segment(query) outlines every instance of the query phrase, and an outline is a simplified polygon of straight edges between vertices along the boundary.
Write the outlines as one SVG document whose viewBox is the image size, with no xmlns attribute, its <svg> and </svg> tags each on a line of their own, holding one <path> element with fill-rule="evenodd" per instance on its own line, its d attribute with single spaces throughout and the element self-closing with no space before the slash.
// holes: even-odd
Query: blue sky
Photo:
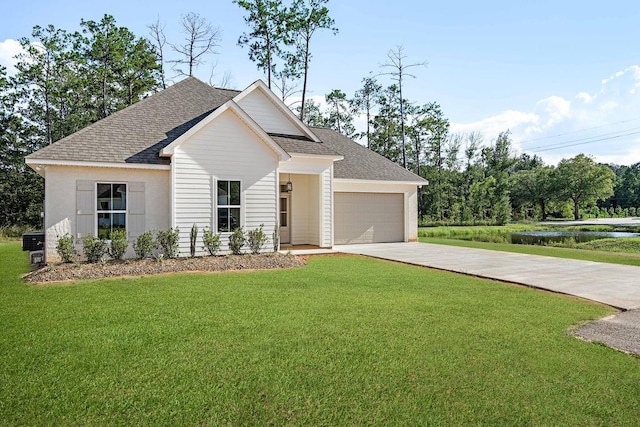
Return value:
<svg viewBox="0 0 640 427">
<path fill-rule="evenodd" d="M 335 36 L 329 32 L 319 33 L 313 41 L 309 87 L 313 96 L 320 99 L 332 89 L 339 88 L 351 96 L 369 72 L 378 73 L 389 49 L 402 44 L 410 62 L 428 61 L 427 67 L 414 68 L 415 79 L 406 80 L 405 97 L 419 103 L 434 101 L 440 103 L 455 132 L 481 131 L 488 143 L 502 130 L 511 129 L 517 151 L 540 155 L 549 163 L 584 152 L 599 161 L 629 164 L 640 161 L 640 27 L 640 5 L 631 1 L 538 1 L 534 2 L 486 1 L 429 2 L 401 0 L 386 2 L 332 0 L 329 6 L 340 32 Z M 229 70 L 235 87 L 244 88 L 262 76 L 248 58 L 246 49 L 236 46 L 237 38 L 245 29 L 242 10 L 229 0 L 168 2 L 140 0 L 129 1 L 113 0 L 106 2 L 35 0 L 27 3 L 11 2 L 3 6 L 0 18 L 0 64 L 11 65 L 10 56 L 17 50 L 14 40 L 30 35 L 32 26 L 51 24 L 69 30 L 77 30 L 80 18 L 99 20 L 104 13 L 113 14 L 120 25 L 126 26 L 138 35 L 147 35 L 146 25 L 159 18 L 165 23 L 168 40 L 179 41 L 179 15 L 193 10 L 221 28 L 222 38 L 219 54 L 197 72 L 198 77 L 208 81 L 212 62 L 217 62 L 215 81 Z M 385 77 L 379 77 L 386 85 L 391 82 Z"/>
</svg>

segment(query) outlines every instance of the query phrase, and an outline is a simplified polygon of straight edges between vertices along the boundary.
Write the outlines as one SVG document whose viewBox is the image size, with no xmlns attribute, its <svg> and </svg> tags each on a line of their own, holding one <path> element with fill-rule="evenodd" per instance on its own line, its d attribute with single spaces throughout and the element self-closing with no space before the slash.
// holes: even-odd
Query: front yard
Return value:
<svg viewBox="0 0 640 427">
<path fill-rule="evenodd" d="M 635 424 L 640 410 L 640 360 L 599 345 L 587 343 L 566 334 L 570 327 L 613 312 L 609 308 L 566 297 L 497 282 L 355 256 L 312 257 L 306 266 L 278 271 L 184 274 L 80 282 L 39 286 L 26 284 L 18 277 L 29 269 L 17 243 L 0 243 L 0 425 L 230 425 L 473 424 L 553 424 L 558 425 Z"/>
</svg>

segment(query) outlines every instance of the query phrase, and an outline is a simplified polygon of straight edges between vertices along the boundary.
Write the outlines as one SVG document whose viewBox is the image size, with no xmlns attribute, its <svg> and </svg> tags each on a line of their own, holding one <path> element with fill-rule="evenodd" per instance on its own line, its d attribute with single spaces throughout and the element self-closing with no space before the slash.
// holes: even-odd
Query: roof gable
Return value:
<svg viewBox="0 0 640 427">
<path fill-rule="evenodd" d="M 268 133 L 300 136 L 304 136 L 310 139 L 314 142 L 320 142 L 316 135 L 305 125 L 298 118 L 266 85 L 263 81 L 258 80 L 246 89 L 234 97 L 234 101 L 253 118 Z"/>
<path fill-rule="evenodd" d="M 286 160 L 290 158 L 289 154 L 266 133 L 249 115 L 232 100 L 231 99 L 208 115 L 160 151 L 160 155 L 164 157 L 168 157 L 172 156 L 177 148 L 202 129 L 226 112 L 230 111 L 234 113 L 271 149 L 278 155 L 281 161 Z"/>
</svg>

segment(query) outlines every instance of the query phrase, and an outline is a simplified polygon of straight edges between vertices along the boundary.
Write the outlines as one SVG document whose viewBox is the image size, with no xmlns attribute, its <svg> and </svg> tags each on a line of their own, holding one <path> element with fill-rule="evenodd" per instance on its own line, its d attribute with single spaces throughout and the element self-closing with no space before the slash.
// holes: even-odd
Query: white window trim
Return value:
<svg viewBox="0 0 640 427">
<path fill-rule="evenodd" d="M 94 182 L 94 201 L 95 205 L 94 236 L 98 238 L 98 220 L 99 214 L 104 213 L 108 213 L 112 214 L 117 213 L 125 213 L 125 229 L 128 233 L 129 228 L 128 224 L 129 218 L 129 182 L 119 181 L 109 181 L 105 180 L 103 181 L 98 181 Z M 109 210 L 107 211 L 98 209 L 98 184 L 109 184 L 113 185 L 118 184 L 123 184 L 127 186 L 126 195 L 126 209 L 122 210 Z M 108 239 L 107 242 L 111 242 Z"/>
<path fill-rule="evenodd" d="M 231 235 L 233 231 L 219 231 L 218 216 L 218 208 L 240 208 L 240 227 L 245 229 L 245 214 L 244 207 L 245 203 L 244 196 L 244 190 L 243 183 L 241 179 L 231 178 L 223 178 L 225 179 L 216 178 L 214 181 L 214 192 L 213 196 L 214 202 L 214 227 L 215 233 L 223 235 Z M 218 183 L 222 181 L 230 182 L 235 181 L 239 182 L 240 186 L 240 205 L 218 205 Z"/>
</svg>

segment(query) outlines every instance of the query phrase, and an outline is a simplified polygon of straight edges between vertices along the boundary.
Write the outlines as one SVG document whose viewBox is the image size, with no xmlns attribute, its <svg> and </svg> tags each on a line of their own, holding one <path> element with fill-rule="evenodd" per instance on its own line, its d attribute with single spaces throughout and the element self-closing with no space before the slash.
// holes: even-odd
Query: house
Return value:
<svg viewBox="0 0 640 427">
<path fill-rule="evenodd" d="M 78 241 L 87 233 L 107 238 L 112 229 L 125 227 L 131 242 L 146 230 L 180 229 L 180 254 L 189 254 L 189 233 L 193 224 L 222 233 L 224 246 L 230 231 L 239 226 L 251 231 L 263 224 L 268 237 L 279 227 L 281 246 L 305 244 L 328 248 L 341 244 L 375 242 L 412 241 L 417 239 L 417 189 L 427 181 L 330 129 L 307 127 L 260 80 L 242 91 L 219 89 L 191 77 L 89 126 L 26 157 L 26 163 L 45 178 L 45 249 L 48 262 L 58 258 L 55 249 L 58 237 L 70 233 Z"/>
</svg>

